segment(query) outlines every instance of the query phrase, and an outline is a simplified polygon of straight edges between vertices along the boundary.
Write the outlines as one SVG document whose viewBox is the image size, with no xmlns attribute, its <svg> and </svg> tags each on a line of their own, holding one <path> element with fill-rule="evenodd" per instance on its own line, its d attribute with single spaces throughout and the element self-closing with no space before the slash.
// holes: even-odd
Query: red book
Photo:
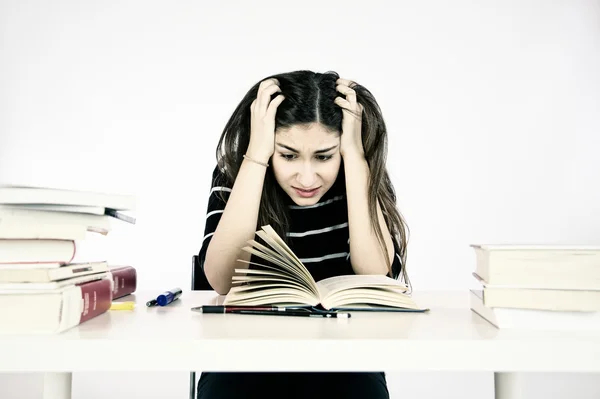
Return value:
<svg viewBox="0 0 600 399">
<path fill-rule="evenodd" d="M 102 279 L 89 282 L 78 284 L 81 290 L 81 294 L 83 301 L 79 323 L 80 324 L 101 314 L 110 309 L 112 300 L 111 283 L 110 279 Z"/>
<path fill-rule="evenodd" d="M 136 291 L 137 283 L 137 276 L 136 269 L 131 266 L 114 266 L 110 268 L 110 273 L 112 274 L 113 282 L 113 289 L 112 293 L 114 299 L 120 298 L 130 294 Z"/>
</svg>

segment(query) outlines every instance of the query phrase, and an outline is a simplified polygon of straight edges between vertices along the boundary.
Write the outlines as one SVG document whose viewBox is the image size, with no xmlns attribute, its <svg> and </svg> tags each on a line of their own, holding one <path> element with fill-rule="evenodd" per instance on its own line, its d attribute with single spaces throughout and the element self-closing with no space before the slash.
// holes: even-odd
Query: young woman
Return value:
<svg viewBox="0 0 600 399">
<path fill-rule="evenodd" d="M 214 171 L 208 205 L 204 237 L 199 255 L 208 281 L 219 294 L 227 294 L 235 268 L 250 267 L 236 259 L 250 260 L 251 256 L 241 249 L 261 226 L 270 224 L 287 243 L 317 281 L 332 276 L 348 274 L 381 274 L 402 279 L 409 284 L 405 265 L 408 230 L 396 206 L 395 192 L 386 170 L 387 131 L 379 106 L 370 92 L 359 84 L 343 79 L 333 72 L 321 74 L 308 71 L 297 71 L 268 77 L 251 88 L 236 109 L 225 127 L 217 147 L 217 165 Z M 388 398 L 384 373 L 203 373 L 198 384 L 198 398 L 263 397 L 289 397 L 294 393 L 309 398 L 325 392 L 327 387 L 335 390 L 335 398 Z M 304 385 L 308 389 L 304 394 L 301 390 Z"/>
</svg>

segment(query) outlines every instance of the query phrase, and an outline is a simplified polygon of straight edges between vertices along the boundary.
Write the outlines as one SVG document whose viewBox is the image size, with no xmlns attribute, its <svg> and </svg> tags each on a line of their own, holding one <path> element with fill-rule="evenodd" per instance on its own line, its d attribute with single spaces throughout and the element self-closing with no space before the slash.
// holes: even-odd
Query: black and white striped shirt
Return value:
<svg viewBox="0 0 600 399">
<path fill-rule="evenodd" d="M 348 212 L 344 180 L 339 176 L 336 182 L 316 204 L 308 206 L 296 206 L 290 198 L 288 205 L 290 212 L 290 230 L 287 234 L 289 242 L 289 246 L 307 268 L 316 281 L 335 276 L 354 274 L 350 261 L 349 233 L 348 222 Z M 199 256 L 202 267 L 203 267 L 208 246 L 220 220 L 226 203 L 218 192 L 225 192 L 224 199 L 228 198 L 231 188 L 224 185 L 224 176 L 217 167 L 214 171 L 208 203 L 204 234 Z M 394 257 L 394 262 L 400 263 L 399 257 L 397 252 Z M 256 260 L 260 263 L 265 261 Z"/>
</svg>

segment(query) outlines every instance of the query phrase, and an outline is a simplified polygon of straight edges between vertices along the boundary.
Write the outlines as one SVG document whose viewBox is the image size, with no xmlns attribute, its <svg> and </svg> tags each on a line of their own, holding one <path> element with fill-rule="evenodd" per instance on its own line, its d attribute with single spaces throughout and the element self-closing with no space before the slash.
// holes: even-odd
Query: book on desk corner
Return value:
<svg viewBox="0 0 600 399">
<path fill-rule="evenodd" d="M 332 277 L 316 282 L 300 260 L 278 235 L 271 226 L 267 225 L 255 233 L 267 244 L 263 245 L 255 240 L 250 240 L 244 250 L 266 261 L 269 265 L 248 261 L 250 267 L 246 269 L 235 269 L 231 289 L 224 299 L 223 306 L 273 306 L 304 307 L 323 310 L 344 311 L 371 311 L 424 312 L 428 310 L 417 305 L 409 294 L 407 285 L 395 279 L 381 275 L 345 275 Z"/>
<path fill-rule="evenodd" d="M 580 331 L 585 330 L 600 331 L 600 312 L 566 311 L 559 311 L 535 309 L 494 307 L 489 307 L 484 304 L 484 292 L 480 289 L 470 289 L 470 307 L 472 311 L 497 328 L 501 329 L 524 330 L 547 330 Z"/>
<path fill-rule="evenodd" d="M 575 245 L 511 244 L 472 244 L 476 259 L 474 272 L 484 281 L 488 284 L 500 286 L 507 285 L 529 286 L 538 288 L 563 289 L 577 289 L 600 290 L 600 245 Z"/>
<path fill-rule="evenodd" d="M 502 329 L 545 330 L 600 330 L 600 308 L 598 304 L 600 297 L 600 246 L 593 245 L 521 244 L 472 244 L 476 257 L 475 271 L 471 274 L 477 281 L 478 288 L 470 291 L 470 306 L 471 310 L 496 327 Z"/>
<path fill-rule="evenodd" d="M 59 333 L 79 325 L 108 311 L 112 302 L 112 281 L 106 273 L 101 279 L 94 276 L 85 276 L 77 278 L 82 282 L 73 283 L 66 285 L 49 285 L 46 290 L 44 286 L 36 289 L 10 290 L 0 290 L 0 334 L 50 334 Z"/>
</svg>

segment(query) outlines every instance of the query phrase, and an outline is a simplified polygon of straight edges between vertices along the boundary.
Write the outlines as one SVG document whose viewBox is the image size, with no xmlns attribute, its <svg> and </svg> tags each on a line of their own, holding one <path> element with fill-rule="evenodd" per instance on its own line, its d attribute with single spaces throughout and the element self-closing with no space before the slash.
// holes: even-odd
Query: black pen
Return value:
<svg viewBox="0 0 600 399">
<path fill-rule="evenodd" d="M 235 314 L 260 315 L 279 316 L 288 316 L 311 317 L 336 318 L 347 318 L 351 317 L 351 313 L 324 312 L 310 312 L 290 310 L 281 311 L 275 310 L 233 310 L 226 313 Z"/>
<path fill-rule="evenodd" d="M 212 305 L 203 305 L 195 307 L 190 310 L 196 311 L 200 311 L 203 313 L 230 313 L 237 310 L 248 310 L 271 311 L 280 311 L 297 310 L 310 311 L 312 310 L 305 307 L 292 307 L 270 306 L 234 306 Z"/>
<path fill-rule="evenodd" d="M 190 310 L 195 311 L 200 311 L 209 314 L 213 313 L 222 314 L 228 313 L 235 314 L 247 314 L 270 315 L 316 317 L 323 317 L 346 318 L 350 317 L 350 313 L 339 313 L 331 311 L 322 311 L 310 309 L 303 307 L 291 307 L 269 306 L 226 306 L 204 305 L 203 306 L 195 307 Z"/>
<path fill-rule="evenodd" d="M 157 306 L 158 303 L 156 299 L 153 299 L 151 300 L 147 302 L 146 301 L 146 306 L 149 307 Z"/>
</svg>

